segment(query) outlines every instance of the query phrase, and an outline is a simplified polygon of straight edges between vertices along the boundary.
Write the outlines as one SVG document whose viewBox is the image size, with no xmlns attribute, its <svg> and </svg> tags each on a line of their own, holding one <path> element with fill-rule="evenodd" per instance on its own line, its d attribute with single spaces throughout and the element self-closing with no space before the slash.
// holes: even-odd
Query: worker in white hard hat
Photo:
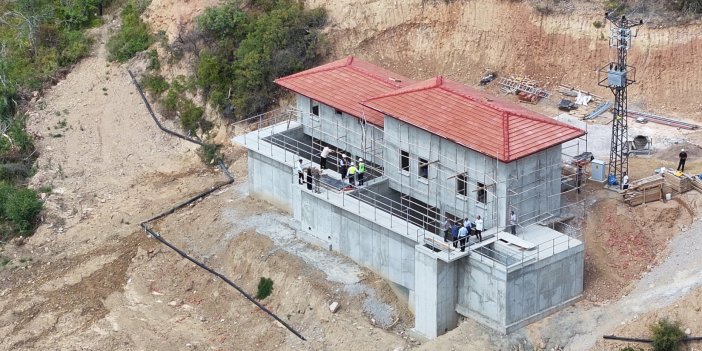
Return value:
<svg viewBox="0 0 702 351">
<path fill-rule="evenodd" d="M 362 158 L 359 158 L 358 161 L 358 167 L 357 174 L 359 185 L 359 186 L 363 186 L 364 184 L 364 174 L 366 171 L 365 164 Z"/>
<path fill-rule="evenodd" d="M 684 147 L 679 154 L 679 163 L 677 169 L 679 171 L 684 172 L 684 168 L 687 157 L 687 152 L 686 154 Z"/>
</svg>

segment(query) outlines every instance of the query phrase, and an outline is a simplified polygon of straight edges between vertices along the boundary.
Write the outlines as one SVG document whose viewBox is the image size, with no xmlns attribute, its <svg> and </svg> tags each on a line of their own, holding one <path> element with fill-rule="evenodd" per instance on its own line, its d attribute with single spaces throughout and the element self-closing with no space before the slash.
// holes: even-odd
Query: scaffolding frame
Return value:
<svg viewBox="0 0 702 351">
<path fill-rule="evenodd" d="M 393 218 L 404 221 L 406 235 L 416 236 L 417 242 L 424 243 L 428 240 L 436 240 L 437 234 L 442 232 L 441 221 L 446 219 L 449 212 L 442 209 L 446 204 L 441 203 L 439 194 L 445 191 L 456 194 L 457 188 L 446 186 L 449 182 L 434 182 L 436 198 L 433 206 L 418 200 L 412 194 L 420 191 L 405 182 L 400 160 L 397 164 L 390 161 L 385 153 L 389 142 L 395 142 L 382 129 L 372 126 L 383 132 L 379 147 L 382 152 L 382 165 L 367 164 L 367 168 L 375 171 L 382 177 L 391 179 L 383 170 L 393 166 L 398 170 L 401 199 L 397 201 L 374 191 L 370 187 L 357 188 L 352 192 L 337 189 L 332 185 L 321 180 L 321 185 L 325 189 L 327 200 L 334 194 L 341 195 L 341 202 L 345 207 L 347 198 L 358 198 L 358 212 L 361 213 L 361 202 L 372 205 L 376 219 L 378 210 L 389 212 L 391 228 L 394 224 Z M 492 203 L 490 211 L 496 232 L 507 229 L 509 225 L 507 219 L 504 226 L 499 226 L 501 215 L 498 205 L 504 201 L 508 204 L 507 212 L 517 208 L 519 204 L 539 196 L 540 192 L 514 202 L 514 198 L 544 186 L 553 186 L 555 181 L 551 176 L 545 184 L 541 175 L 542 170 L 549 174 L 558 169 L 559 178 L 557 182 L 560 191 L 564 181 L 572 181 L 576 175 L 563 176 L 561 170 L 564 164 L 573 164 L 565 160 L 573 160 L 576 155 L 580 154 L 580 141 L 570 146 L 563 146 L 558 162 L 545 165 L 538 164 L 537 168 L 528 173 L 509 176 L 501 182 L 497 178 L 499 163 L 497 149 L 494 157 L 483 154 L 483 170 L 475 169 L 466 164 L 465 156 L 459 165 L 457 154 L 454 170 L 450 173 L 438 166 L 433 168 L 437 178 L 449 180 L 460 174 L 469 174 L 468 185 L 476 188 L 478 183 L 482 183 L 486 198 L 484 212 L 488 214 L 488 204 Z M 311 157 L 303 164 L 307 167 L 319 166 L 314 160 L 323 144 L 322 137 L 335 137 L 323 131 L 321 127 L 323 117 L 301 111 L 291 106 L 269 112 L 234 123 L 233 127 L 235 135 L 256 132 L 256 149 L 262 152 L 261 140 L 270 145 L 266 148 L 272 156 L 274 146 L 287 150 L 296 155 L 307 153 Z M 523 223 L 536 223 L 549 221 L 548 226 L 563 222 L 553 212 L 562 214 L 564 210 L 579 208 L 585 213 L 584 199 L 577 193 L 575 202 L 564 205 L 560 202 L 563 196 L 576 191 L 579 187 L 548 195 L 546 200 L 550 202 L 551 198 L 559 196 L 559 207 L 546 213 L 542 213 L 537 209 L 528 213 L 520 213 L 517 227 L 522 231 L 527 227 Z M 296 128 L 304 127 L 303 122 L 305 113 L 316 126 L 312 125 L 311 145 L 280 133 Z M 475 218 L 476 213 L 468 214 L 468 201 L 477 201 L 477 191 L 469 191 L 462 199 L 459 195 L 453 196 L 454 202 L 462 202 L 462 215 L 451 214 L 458 218 Z M 512 185 L 521 179 L 533 175 L 534 179 L 528 188 L 514 191 Z M 427 150 L 429 155 L 433 155 L 431 142 L 428 147 L 403 141 L 411 146 L 410 150 Z M 336 131 L 343 130 L 347 141 L 349 135 L 360 134 L 353 130 L 340 125 L 337 120 Z M 513 258 L 521 265 L 534 258 L 522 253 L 521 257 Z M 502 197 L 497 192 L 497 187 L 503 183 L 509 192 Z M 554 247 L 562 243 L 535 243 L 539 248 L 536 253 L 543 251 L 540 246 L 547 245 Z M 563 234 L 568 238 L 563 238 L 570 246 L 570 240 L 577 239 L 580 235 Z M 284 162 L 295 163 L 299 156 L 289 157 L 286 152 Z M 438 152 L 439 158 L 428 163 L 441 165 L 443 155 Z M 580 187 L 586 185 L 587 179 L 584 175 L 580 177 Z M 424 214 L 412 209 L 413 205 L 426 210 Z M 493 172 L 487 172 L 487 166 L 490 162 L 494 164 Z M 570 148 L 576 148 L 575 154 L 565 153 Z M 402 146 L 401 132 L 396 145 Z M 410 229 L 410 225 L 418 227 L 413 234 Z M 329 158 L 338 162 L 337 153 Z M 449 261 L 452 255 L 450 247 L 447 251 Z M 587 149 L 587 133 L 583 138 Z M 396 209 L 400 209 L 400 215 L 393 214 Z M 367 125 L 361 129 L 365 135 Z M 493 258 L 476 252 L 488 259 Z M 418 153 L 414 151 L 415 158 L 419 158 Z M 498 255 L 505 254 L 492 250 Z M 284 128 L 275 129 L 284 124 Z M 427 200 L 431 196 L 427 191 Z M 373 143 L 379 142 L 375 137 Z M 295 181 L 296 175 L 290 179 Z M 491 250 L 485 246 L 483 250 Z"/>
</svg>

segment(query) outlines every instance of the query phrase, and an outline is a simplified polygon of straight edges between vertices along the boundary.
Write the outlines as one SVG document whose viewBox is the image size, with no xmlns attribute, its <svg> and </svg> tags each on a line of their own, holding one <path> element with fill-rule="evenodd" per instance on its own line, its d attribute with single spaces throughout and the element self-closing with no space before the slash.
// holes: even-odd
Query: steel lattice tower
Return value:
<svg viewBox="0 0 702 351">
<path fill-rule="evenodd" d="M 624 173 L 628 171 L 628 152 L 627 101 L 627 87 L 635 82 L 635 68 L 627 65 L 627 55 L 632 41 L 632 28 L 643 24 L 642 20 L 632 21 L 623 16 L 619 17 L 605 13 L 605 19 L 611 23 L 611 35 L 608 45 L 616 51 L 616 60 L 609 63 L 605 66 L 598 70 L 598 85 L 610 88 L 615 97 L 613 112 L 611 146 L 608 173 L 608 181 L 613 174 L 619 182 Z"/>
</svg>

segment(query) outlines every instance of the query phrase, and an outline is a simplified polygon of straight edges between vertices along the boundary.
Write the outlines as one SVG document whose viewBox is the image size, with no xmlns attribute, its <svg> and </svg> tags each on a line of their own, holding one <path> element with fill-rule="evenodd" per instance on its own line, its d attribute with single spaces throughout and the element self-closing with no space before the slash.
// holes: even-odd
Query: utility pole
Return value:
<svg viewBox="0 0 702 351">
<path fill-rule="evenodd" d="M 616 59 L 598 70 L 598 85 L 609 88 L 615 96 L 613 112 L 611 146 L 608 170 L 608 185 L 615 184 L 612 180 L 617 182 L 621 181 L 623 174 L 628 172 L 628 152 L 627 101 L 627 87 L 635 82 L 636 67 L 627 66 L 627 55 L 633 38 L 637 35 L 632 33 L 632 28 L 642 25 L 642 20 L 630 20 L 623 16 L 615 16 L 605 12 L 605 20 L 611 23 L 611 33 L 609 41 L 609 45 L 616 55 Z"/>
</svg>

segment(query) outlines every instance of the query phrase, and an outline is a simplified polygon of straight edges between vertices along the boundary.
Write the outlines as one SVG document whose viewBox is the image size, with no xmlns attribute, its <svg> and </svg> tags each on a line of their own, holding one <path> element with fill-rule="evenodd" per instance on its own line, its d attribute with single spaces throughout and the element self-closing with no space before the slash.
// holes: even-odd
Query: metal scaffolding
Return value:
<svg viewBox="0 0 702 351">
<path fill-rule="evenodd" d="M 495 232 L 505 229 L 507 225 L 499 226 L 501 218 L 507 223 L 509 210 L 518 208 L 526 201 L 548 202 L 557 196 L 560 205 L 551 213 L 544 213 L 538 209 L 519 214 L 518 227 L 540 222 L 553 227 L 566 212 L 584 211 L 584 197 L 579 194 L 579 188 L 585 185 L 588 176 L 562 173 L 564 166 L 572 168 L 574 157 L 587 150 L 581 150 L 581 143 L 563 147 L 561 156 L 556 162 L 545 164 L 539 163 L 536 168 L 527 173 L 511 175 L 503 180 L 498 179 L 499 160 L 484 154 L 479 162 L 481 168 L 471 168 L 466 159 L 459 157 L 458 152 L 451 158 L 432 149 L 433 145 L 420 145 L 401 138 L 395 139 L 385 134 L 369 139 L 367 133 L 374 128 L 383 131 L 378 127 L 367 125 L 362 128 L 360 133 L 337 120 L 332 133 L 327 133 L 321 125 L 326 122 L 316 115 L 308 114 L 293 108 L 285 108 L 238 122 L 234 126 L 235 135 L 242 135 L 256 130 L 255 148 L 260 152 L 273 152 L 273 145 L 286 150 L 283 161 L 292 165 L 300 158 L 304 159 L 304 167 L 319 167 L 319 153 L 326 144 L 338 150 L 328 161 L 337 161 L 339 153 L 349 153 L 348 140 L 363 140 L 364 144 L 356 148 L 364 154 L 353 155 L 369 159 L 374 156 L 374 163 L 366 163 L 371 177 L 365 179 L 368 185 L 363 187 L 353 186 L 346 181 L 342 189 L 336 184 L 341 175 L 334 171 L 336 162 L 328 162 L 334 182 L 320 178 L 321 195 L 329 200 L 336 199 L 351 210 L 360 212 L 364 203 L 372 206 L 373 215 L 377 217 L 382 213 L 389 214 L 391 226 L 403 226 L 408 236 L 416 236 L 418 243 L 436 239 L 436 235 L 442 232 L 441 223 L 445 218 L 454 219 L 475 218 L 476 213 L 470 213 L 470 203 L 479 204 L 485 218 L 490 218 Z M 418 178 L 417 174 L 403 173 L 401 161 L 395 161 L 386 153 L 389 145 L 407 145 L 413 154 L 439 155 L 416 165 L 429 168 L 425 185 L 432 184 L 427 192 L 412 185 L 412 178 Z M 378 191 L 374 185 L 384 180 L 397 182 L 399 196 L 393 197 Z M 465 174 L 466 188 L 465 194 L 457 194 L 457 188 L 451 180 Z M 559 191 L 542 198 L 544 192 L 534 191 L 543 187 L 558 187 Z M 505 253 L 493 252 L 485 246 L 481 254 L 490 259 Z M 442 203 L 441 193 L 455 194 L 451 203 Z M 579 235 L 577 228 L 566 234 L 568 240 Z M 399 177 L 389 176 L 386 170 L 397 169 Z M 502 187 L 510 191 L 501 197 L 497 190 Z M 500 213 L 500 204 L 507 204 L 507 213 Z M 444 169 L 441 164 L 451 164 L 451 172 Z M 523 252 L 521 258 L 511 258 L 517 262 L 524 262 Z M 426 197 L 427 203 L 417 199 L 422 196 Z M 566 205 L 560 202 L 563 198 L 568 198 Z M 337 141 L 334 145 L 323 140 Z M 553 242 L 543 245 L 555 245 L 562 244 Z M 305 134 L 292 132 L 305 130 Z"/>
</svg>

